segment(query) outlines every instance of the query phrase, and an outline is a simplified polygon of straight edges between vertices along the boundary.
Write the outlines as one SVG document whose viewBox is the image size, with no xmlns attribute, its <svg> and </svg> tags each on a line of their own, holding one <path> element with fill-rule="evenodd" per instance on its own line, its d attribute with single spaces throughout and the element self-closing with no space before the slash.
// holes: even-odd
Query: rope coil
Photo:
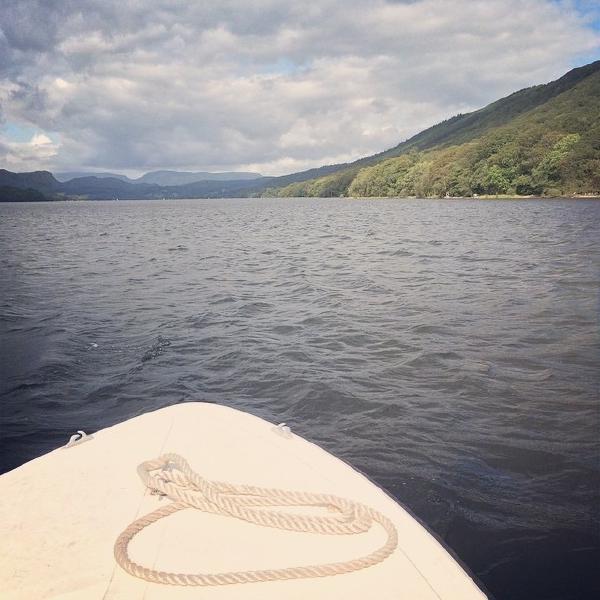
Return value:
<svg viewBox="0 0 600 600">
<path fill-rule="evenodd" d="M 156 459 L 139 464 L 137 471 L 144 484 L 155 493 L 168 496 L 173 502 L 134 521 L 118 537 L 113 548 L 116 562 L 131 575 L 155 583 L 188 586 L 208 586 L 292 579 L 322 577 L 353 572 L 377 564 L 394 552 L 398 542 L 397 530 L 391 520 L 372 508 L 354 501 L 332 495 L 234 484 L 207 480 L 191 469 L 187 461 L 177 454 L 165 454 Z M 132 539 L 146 527 L 162 518 L 186 508 L 194 508 L 207 512 L 234 517 L 257 525 L 293 531 L 333 535 L 349 535 L 363 533 L 369 530 L 373 523 L 379 523 L 387 533 L 387 539 L 381 547 L 365 556 L 342 562 L 263 570 L 228 572 L 213 574 L 188 574 L 158 571 L 136 563 L 129 556 L 128 547 Z M 299 506 L 321 507 L 333 512 L 333 516 L 317 516 L 268 510 L 264 507 Z"/>
</svg>

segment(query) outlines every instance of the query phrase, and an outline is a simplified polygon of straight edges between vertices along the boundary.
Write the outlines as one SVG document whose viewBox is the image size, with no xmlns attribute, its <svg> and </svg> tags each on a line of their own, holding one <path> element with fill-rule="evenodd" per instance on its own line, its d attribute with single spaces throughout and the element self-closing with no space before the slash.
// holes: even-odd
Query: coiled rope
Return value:
<svg viewBox="0 0 600 600">
<path fill-rule="evenodd" d="M 338 496 L 209 481 L 193 471 L 186 460 L 177 454 L 165 454 L 154 460 L 144 462 L 138 468 L 138 473 L 146 486 L 156 493 L 168 496 L 173 502 L 134 521 L 117 538 L 114 548 L 115 559 L 122 568 L 133 576 L 155 583 L 190 586 L 208 586 L 330 576 L 352 572 L 377 564 L 389 556 L 397 546 L 398 538 L 395 526 L 389 519 L 371 507 Z M 128 546 L 134 536 L 148 526 L 162 518 L 186 508 L 194 508 L 207 512 L 230 516 L 258 525 L 293 531 L 333 535 L 346 535 L 367 532 L 374 523 L 379 523 L 387 533 L 387 539 L 380 548 L 365 556 L 342 562 L 263 570 L 228 572 L 213 574 L 188 574 L 158 571 L 136 563 L 129 557 Z M 323 507 L 337 514 L 330 516 L 316 516 L 267 510 L 263 507 L 304 506 Z"/>
</svg>

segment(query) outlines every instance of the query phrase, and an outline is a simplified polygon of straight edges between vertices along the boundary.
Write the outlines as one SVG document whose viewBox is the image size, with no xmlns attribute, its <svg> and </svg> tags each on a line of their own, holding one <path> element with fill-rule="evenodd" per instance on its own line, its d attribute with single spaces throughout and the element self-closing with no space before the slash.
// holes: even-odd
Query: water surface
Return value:
<svg viewBox="0 0 600 600">
<path fill-rule="evenodd" d="M 363 200 L 256 200 L 0 204 L 0 473 L 65 443 L 76 429 L 93 431 L 149 410 L 188 400 L 217 402 L 245 410 L 275 422 L 286 421 L 294 430 L 358 467 L 406 505 L 455 551 L 498 600 L 565 600 L 597 597 L 600 593 L 599 306 L 600 274 L 600 201 Z"/>
</svg>

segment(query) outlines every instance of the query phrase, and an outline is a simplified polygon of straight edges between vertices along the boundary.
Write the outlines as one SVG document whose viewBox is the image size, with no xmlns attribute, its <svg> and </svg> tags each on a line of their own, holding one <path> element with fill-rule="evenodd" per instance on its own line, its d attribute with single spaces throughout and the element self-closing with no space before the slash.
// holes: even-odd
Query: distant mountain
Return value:
<svg viewBox="0 0 600 600">
<path fill-rule="evenodd" d="M 464 196 L 492 194 L 531 195 L 600 194 L 600 60 L 585 66 L 574 69 L 556 81 L 522 90 L 474 112 L 454 117 L 430 128 L 389 150 L 340 167 L 328 175 L 268 189 L 264 195 L 293 196 Z"/>
<path fill-rule="evenodd" d="M 134 181 L 140 183 L 158 184 L 164 186 L 172 186 L 183 185 L 203 181 L 234 181 L 258 179 L 262 177 L 259 173 L 247 172 L 221 172 L 217 173 L 205 172 L 185 172 L 162 170 L 147 173 Z"/>
<path fill-rule="evenodd" d="M 65 195 L 71 197 L 81 197 L 89 199 L 150 199 L 161 198 L 165 195 L 160 186 L 149 184 L 142 184 L 132 183 L 115 178 L 103 178 L 92 176 L 73 179 L 60 185 L 60 192 Z"/>
<path fill-rule="evenodd" d="M 110 178 L 117 179 L 129 183 L 134 183 L 155 184 L 163 186 L 172 186 L 183 185 L 203 181 L 243 181 L 259 179 L 263 176 L 258 173 L 250 172 L 193 172 L 162 170 L 147 172 L 139 178 L 131 178 L 125 175 L 106 172 L 67 172 L 55 173 L 54 176 L 59 182 L 67 182 L 75 179 L 93 177 L 104 179 Z"/>
<path fill-rule="evenodd" d="M 128 182 L 133 183 L 134 180 L 130 179 L 128 176 L 124 175 L 107 172 L 63 172 L 59 173 L 53 173 L 54 177 L 60 182 L 66 182 L 78 178 L 90 177 L 105 178 L 113 178 Z"/>
</svg>

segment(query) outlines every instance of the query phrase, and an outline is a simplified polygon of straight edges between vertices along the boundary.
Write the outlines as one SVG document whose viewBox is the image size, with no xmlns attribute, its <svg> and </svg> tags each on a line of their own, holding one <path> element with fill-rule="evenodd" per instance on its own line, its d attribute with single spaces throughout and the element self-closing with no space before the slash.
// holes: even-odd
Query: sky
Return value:
<svg viewBox="0 0 600 600">
<path fill-rule="evenodd" d="M 600 58 L 600 1 L 594 0 L 330 0 L 296 2 L 271 0 L 0 0 L 0 167 L 15 171 L 110 171 L 135 175 L 158 169 L 217 171 L 244 170 L 275 176 L 326 164 L 345 162 L 389 148 L 425 128 L 455 114 L 471 111 L 521 88 L 555 79 L 571 68 Z"/>
</svg>

